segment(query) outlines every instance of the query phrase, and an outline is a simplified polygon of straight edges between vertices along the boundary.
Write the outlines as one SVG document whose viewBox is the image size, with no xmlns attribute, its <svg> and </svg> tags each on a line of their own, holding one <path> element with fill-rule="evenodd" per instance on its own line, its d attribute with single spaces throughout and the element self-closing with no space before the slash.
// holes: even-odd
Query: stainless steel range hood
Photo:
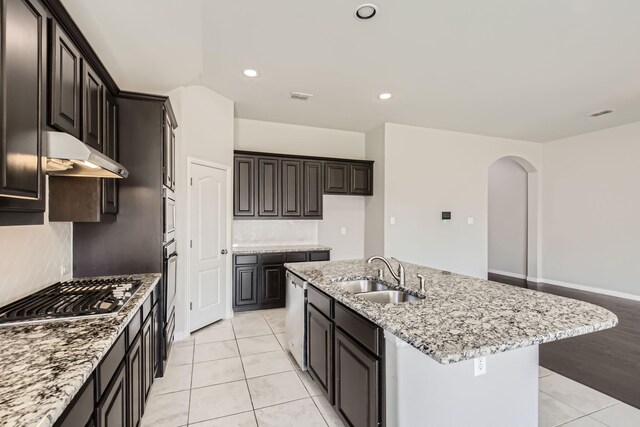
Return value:
<svg viewBox="0 0 640 427">
<path fill-rule="evenodd" d="M 63 132 L 50 132 L 44 132 L 44 141 L 46 145 L 46 149 L 47 165 L 46 170 L 47 174 L 57 176 L 81 177 L 104 178 L 124 178 L 128 177 L 128 172 L 125 167 L 96 150 L 90 147 L 73 136 Z"/>
</svg>

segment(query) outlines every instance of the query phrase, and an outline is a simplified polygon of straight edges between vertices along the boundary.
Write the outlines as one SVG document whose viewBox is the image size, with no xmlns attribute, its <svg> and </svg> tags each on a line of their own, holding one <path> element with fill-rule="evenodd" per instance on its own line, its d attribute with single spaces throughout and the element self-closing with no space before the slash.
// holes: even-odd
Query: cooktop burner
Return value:
<svg viewBox="0 0 640 427">
<path fill-rule="evenodd" d="M 110 278 L 75 280 L 57 283 L 31 295 L 0 308 L 0 326 L 38 322 L 89 316 L 96 316 L 114 314 L 118 313 L 123 306 L 142 284 L 140 280 L 129 277 L 120 277 L 116 278 Z"/>
</svg>

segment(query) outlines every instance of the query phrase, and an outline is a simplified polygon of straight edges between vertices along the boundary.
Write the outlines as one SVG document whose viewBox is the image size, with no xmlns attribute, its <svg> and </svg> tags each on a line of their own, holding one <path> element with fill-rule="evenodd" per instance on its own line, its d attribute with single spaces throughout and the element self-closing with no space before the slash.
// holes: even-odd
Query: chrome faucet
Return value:
<svg viewBox="0 0 640 427">
<path fill-rule="evenodd" d="M 375 260 L 380 260 L 386 265 L 393 277 L 397 280 L 399 285 L 404 286 L 405 284 L 405 268 L 403 264 L 398 260 L 393 257 L 390 258 L 398 262 L 398 273 L 394 272 L 392 267 L 388 260 L 383 257 L 379 256 L 371 256 L 367 261 L 368 264 L 371 264 Z"/>
</svg>

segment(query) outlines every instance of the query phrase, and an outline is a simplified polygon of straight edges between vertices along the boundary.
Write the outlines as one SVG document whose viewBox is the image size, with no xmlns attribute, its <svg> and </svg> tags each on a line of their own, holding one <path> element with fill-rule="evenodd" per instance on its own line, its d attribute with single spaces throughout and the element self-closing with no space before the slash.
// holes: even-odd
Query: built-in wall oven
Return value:
<svg viewBox="0 0 640 427">
<path fill-rule="evenodd" d="M 170 189 L 164 186 L 163 191 L 163 200 L 164 204 L 163 211 L 163 239 L 165 246 L 175 240 L 176 218 L 176 205 L 174 192 Z"/>
</svg>

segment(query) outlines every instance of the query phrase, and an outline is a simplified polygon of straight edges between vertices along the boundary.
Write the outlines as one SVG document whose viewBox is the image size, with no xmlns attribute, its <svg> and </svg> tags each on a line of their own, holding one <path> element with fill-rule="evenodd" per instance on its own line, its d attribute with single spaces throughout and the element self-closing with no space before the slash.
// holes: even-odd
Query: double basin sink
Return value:
<svg viewBox="0 0 640 427">
<path fill-rule="evenodd" d="M 335 282 L 336 286 L 369 301 L 382 304 L 395 304 L 421 300 L 425 297 L 416 296 L 402 290 L 389 289 L 389 287 L 379 282 L 366 279 L 357 280 L 341 281 Z"/>
</svg>

